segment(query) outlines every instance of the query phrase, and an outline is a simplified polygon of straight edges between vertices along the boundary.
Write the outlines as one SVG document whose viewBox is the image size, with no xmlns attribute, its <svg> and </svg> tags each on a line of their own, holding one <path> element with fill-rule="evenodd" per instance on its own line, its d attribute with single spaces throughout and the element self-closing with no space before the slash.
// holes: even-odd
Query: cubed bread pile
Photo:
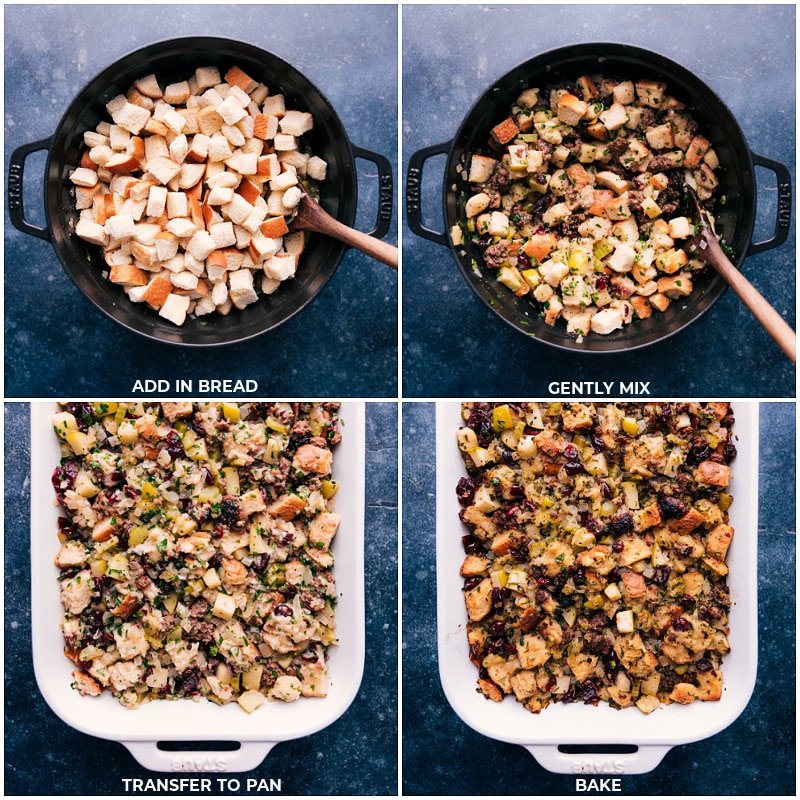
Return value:
<svg viewBox="0 0 800 800">
<path fill-rule="evenodd" d="M 131 302 L 146 304 L 175 325 L 183 325 L 188 315 L 228 314 L 258 301 L 258 293 L 272 294 L 283 281 L 293 278 L 306 241 L 302 232 L 290 233 L 288 227 L 307 184 L 325 180 L 327 163 L 301 148 L 302 137 L 314 127 L 311 113 L 287 108 L 283 93 L 271 94 L 268 88 L 234 66 L 222 75 L 216 67 L 202 67 L 185 81 L 165 85 L 153 73 L 136 81 L 126 94 L 112 98 L 106 106 L 110 118 L 84 134 L 85 149 L 80 166 L 71 173 L 79 217 L 75 231 L 83 240 L 102 247 L 110 281 L 123 287 Z"/>
</svg>

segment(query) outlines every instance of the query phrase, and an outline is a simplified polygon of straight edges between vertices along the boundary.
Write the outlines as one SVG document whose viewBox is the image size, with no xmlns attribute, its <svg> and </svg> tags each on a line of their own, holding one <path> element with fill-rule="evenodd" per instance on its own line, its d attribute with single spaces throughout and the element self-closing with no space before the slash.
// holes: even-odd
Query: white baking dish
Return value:
<svg viewBox="0 0 800 800">
<path fill-rule="evenodd" d="M 57 526 L 59 514 L 49 477 L 60 459 L 59 447 L 50 422 L 55 403 L 31 403 L 31 510 L 32 629 L 34 669 L 39 687 L 50 708 L 67 724 L 91 736 L 122 742 L 145 769 L 166 772 L 242 772 L 256 768 L 276 743 L 310 735 L 333 723 L 347 710 L 359 689 L 364 665 L 364 433 L 364 406 L 360 403 L 342 403 L 340 414 L 343 438 L 334 453 L 334 475 L 341 485 L 336 497 L 336 509 L 343 517 L 332 548 L 336 556 L 335 573 L 339 595 L 336 614 L 339 645 L 329 650 L 330 691 L 326 698 L 302 698 L 292 703 L 270 702 L 248 715 L 236 703 L 220 707 L 204 700 L 153 701 L 136 710 L 126 710 L 108 692 L 97 698 L 84 697 L 70 687 L 73 664 L 64 656 L 59 620 L 62 613 L 54 557 L 58 549 Z M 158 742 L 239 742 L 238 750 L 174 752 L 159 749 Z"/>
<path fill-rule="evenodd" d="M 647 716 L 635 708 L 616 710 L 606 705 L 555 704 L 534 715 L 510 696 L 495 704 L 477 691 L 477 669 L 469 660 L 466 632 L 467 621 L 459 569 L 464 557 L 461 540 L 463 532 L 458 516 L 460 507 L 454 491 L 459 478 L 466 475 L 454 435 L 461 424 L 460 402 L 437 403 L 437 541 L 438 649 L 440 676 L 447 699 L 459 717 L 470 727 L 489 738 L 524 746 L 546 770 L 558 773 L 640 774 L 654 770 L 671 747 L 703 740 L 726 728 L 741 714 L 750 699 L 755 683 L 757 663 L 757 593 L 758 403 L 734 403 L 738 455 L 732 466 L 730 519 L 735 532 L 728 557 L 731 600 L 729 652 L 722 664 L 724 690 L 721 701 L 663 706 Z M 636 753 L 564 753 L 558 748 L 563 745 L 599 746 L 636 745 Z"/>
</svg>

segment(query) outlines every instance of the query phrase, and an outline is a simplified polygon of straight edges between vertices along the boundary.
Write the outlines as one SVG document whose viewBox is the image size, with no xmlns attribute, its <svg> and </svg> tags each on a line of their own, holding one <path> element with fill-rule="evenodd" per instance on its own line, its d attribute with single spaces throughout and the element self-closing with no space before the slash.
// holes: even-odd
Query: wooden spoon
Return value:
<svg viewBox="0 0 800 800">
<path fill-rule="evenodd" d="M 752 313 L 758 321 L 777 343 L 792 362 L 796 364 L 796 334 L 781 316 L 731 262 L 725 254 L 716 238 L 711 221 L 692 187 L 685 186 L 696 210 L 698 232 L 688 242 L 687 249 L 714 267 Z"/>
<path fill-rule="evenodd" d="M 297 215 L 288 223 L 291 231 L 307 230 L 320 233 L 333 237 L 383 263 L 396 270 L 398 266 L 398 249 L 394 246 L 367 234 L 344 225 L 335 219 L 322 208 L 308 193 L 304 192 L 300 202 L 297 207 Z"/>
</svg>

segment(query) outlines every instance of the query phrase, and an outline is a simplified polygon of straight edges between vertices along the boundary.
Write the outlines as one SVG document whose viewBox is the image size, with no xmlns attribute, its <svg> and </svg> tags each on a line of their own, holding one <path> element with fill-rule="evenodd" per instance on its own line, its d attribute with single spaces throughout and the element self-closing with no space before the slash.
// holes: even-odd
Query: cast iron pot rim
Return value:
<svg viewBox="0 0 800 800">
<path fill-rule="evenodd" d="M 747 161 L 749 180 L 741 173 L 737 174 L 738 183 L 754 197 L 756 190 L 752 152 L 737 120 L 726 104 L 706 82 L 686 66 L 653 49 L 618 41 L 588 41 L 584 40 L 543 51 L 521 61 L 493 80 L 476 99 L 460 123 L 455 134 L 449 143 L 442 193 L 445 228 L 449 227 L 448 202 L 454 194 L 449 178 L 452 170 L 456 146 L 471 128 L 467 123 L 496 88 L 508 81 L 511 75 L 529 65 L 549 71 L 551 61 L 563 58 L 578 50 L 584 58 L 604 59 L 603 49 L 614 53 L 610 58 L 624 61 L 626 54 L 640 58 L 651 56 L 661 61 L 653 69 L 657 76 L 669 80 L 664 68 L 668 65 L 702 85 L 726 116 L 726 121 L 737 135 L 741 153 Z M 483 294 L 477 281 L 470 275 L 471 269 L 452 242 L 450 236 L 446 235 L 447 243 L 464 278 L 473 291 L 488 308 L 507 325 L 528 338 L 570 354 L 608 356 L 641 349 L 664 341 L 683 331 L 702 316 L 722 297 L 728 286 L 719 275 L 709 273 L 709 301 L 678 324 L 673 324 L 654 338 L 643 341 L 620 342 L 619 346 L 595 349 L 583 348 L 575 338 L 567 341 L 552 341 L 526 329 L 496 307 L 493 299 Z M 734 261 L 736 268 L 740 269 L 749 249 L 755 222 L 755 203 L 751 212 L 744 220 L 742 234 L 745 243 L 739 248 Z M 613 340 L 603 335 L 603 341 L 613 344 Z M 584 337 L 584 342 L 591 336 L 598 336 L 592 333 Z M 709 264 L 706 270 L 714 270 Z"/>
<path fill-rule="evenodd" d="M 100 302 L 81 287 L 72 272 L 80 272 L 79 266 L 70 266 L 65 254 L 55 241 L 53 220 L 48 200 L 51 187 L 49 178 L 55 144 L 66 139 L 67 123 L 73 111 L 86 107 L 88 90 L 92 84 L 106 74 L 113 80 L 119 64 L 141 53 L 155 50 L 158 55 L 172 48 L 191 47 L 200 57 L 203 51 L 198 47 L 200 43 L 218 48 L 220 54 L 225 55 L 224 48 L 243 48 L 250 51 L 253 58 L 263 55 L 294 73 L 307 83 L 327 110 L 333 123 L 341 133 L 340 143 L 346 151 L 354 187 L 351 201 L 340 210 L 344 224 L 352 225 L 357 211 L 357 174 L 355 170 L 355 151 L 343 123 L 334 107 L 314 82 L 284 58 L 260 46 L 244 40 L 221 36 L 189 35 L 159 39 L 130 49 L 99 70 L 86 81 L 68 105 L 51 136 L 47 138 L 48 144 L 44 175 L 44 205 L 47 234 L 61 265 L 73 284 L 90 303 L 108 318 L 125 329 L 152 342 L 186 348 L 206 348 L 240 344 L 254 339 L 276 329 L 307 308 L 331 280 L 350 248 L 339 241 L 330 245 L 335 252 L 318 287 L 295 308 L 272 323 L 264 326 L 248 325 L 245 329 L 255 328 L 247 333 L 235 333 L 219 340 L 220 332 L 206 340 L 186 341 L 168 338 L 115 314 L 115 309 L 131 301 L 123 295 L 120 302 Z M 140 314 L 132 313 L 136 321 L 148 311 L 142 310 Z M 180 337 L 182 330 L 181 326 L 174 326 L 176 335 Z M 241 314 L 242 310 L 233 308 L 231 314 Z M 231 51 L 229 55 L 233 60 L 237 55 Z M 258 302 L 264 301 L 261 294 Z M 54 185 L 51 191 L 58 191 Z"/>
</svg>

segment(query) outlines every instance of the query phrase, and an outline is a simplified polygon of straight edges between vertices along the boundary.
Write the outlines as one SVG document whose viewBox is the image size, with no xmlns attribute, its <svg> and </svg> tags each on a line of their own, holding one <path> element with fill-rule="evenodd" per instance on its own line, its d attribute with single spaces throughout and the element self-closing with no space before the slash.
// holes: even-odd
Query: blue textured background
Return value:
<svg viewBox="0 0 800 800">
<path fill-rule="evenodd" d="M 130 396 L 135 378 L 255 378 L 262 394 L 301 396 L 394 397 L 397 393 L 397 276 L 394 271 L 356 251 L 348 251 L 332 280 L 305 310 L 275 330 L 244 344 L 199 350 L 153 343 L 129 332 L 100 313 L 70 282 L 50 244 L 13 229 L 5 211 L 5 344 L 6 396 L 19 398 L 111 394 Z M 390 158 L 397 186 L 397 8 L 392 6 L 236 5 L 63 4 L 6 6 L 5 11 L 5 163 L 14 148 L 52 135 L 69 104 L 88 81 L 116 59 L 141 46 L 173 37 L 214 35 L 243 40 L 284 58 L 315 84 L 337 112 L 352 143 Z M 365 231 L 374 227 L 378 206 L 378 184 L 374 164 L 359 160 L 359 209 L 355 226 Z M 26 217 L 32 224 L 44 225 L 42 194 L 44 154 L 28 157 L 24 181 Z M 396 212 L 386 241 L 397 244 Z"/>
</svg>

